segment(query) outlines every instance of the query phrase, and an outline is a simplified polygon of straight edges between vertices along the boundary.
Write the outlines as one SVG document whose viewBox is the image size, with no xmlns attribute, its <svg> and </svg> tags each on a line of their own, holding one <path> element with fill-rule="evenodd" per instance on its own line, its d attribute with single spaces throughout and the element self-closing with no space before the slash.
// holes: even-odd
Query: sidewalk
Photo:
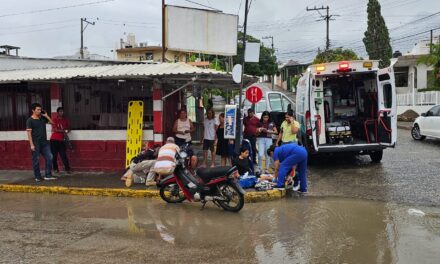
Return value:
<svg viewBox="0 0 440 264">
<path fill-rule="evenodd" d="M 147 187 L 142 184 L 135 184 L 130 188 L 126 188 L 124 182 L 120 180 L 123 172 L 75 172 L 70 174 L 64 173 L 59 173 L 57 180 L 48 180 L 40 182 L 35 182 L 32 171 L 0 170 L 0 191 L 19 192 L 44 193 L 79 195 L 104 196 L 125 197 L 139 197 L 160 198 L 158 187 Z M 261 192 L 251 191 L 247 191 L 245 195 L 245 201 L 249 203 L 275 200 L 282 199 L 285 195 L 285 191 L 273 190 Z"/>
</svg>

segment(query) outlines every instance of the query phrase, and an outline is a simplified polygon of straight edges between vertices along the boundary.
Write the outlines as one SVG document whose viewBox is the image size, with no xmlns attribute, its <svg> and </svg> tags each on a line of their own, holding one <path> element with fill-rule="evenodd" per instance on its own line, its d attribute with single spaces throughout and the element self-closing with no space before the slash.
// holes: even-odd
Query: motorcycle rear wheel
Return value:
<svg viewBox="0 0 440 264">
<path fill-rule="evenodd" d="M 220 191 L 219 195 L 223 198 L 225 198 L 225 200 L 217 200 L 217 202 L 224 210 L 233 212 L 237 212 L 241 210 L 244 205 L 244 194 L 240 193 L 236 186 L 230 183 L 224 183 L 218 186 L 218 187 Z"/>
<path fill-rule="evenodd" d="M 177 183 L 167 183 L 163 185 L 162 185 L 160 189 L 160 195 L 162 199 L 168 203 L 179 203 L 183 202 L 186 198 L 183 192 L 180 188 Z"/>
</svg>

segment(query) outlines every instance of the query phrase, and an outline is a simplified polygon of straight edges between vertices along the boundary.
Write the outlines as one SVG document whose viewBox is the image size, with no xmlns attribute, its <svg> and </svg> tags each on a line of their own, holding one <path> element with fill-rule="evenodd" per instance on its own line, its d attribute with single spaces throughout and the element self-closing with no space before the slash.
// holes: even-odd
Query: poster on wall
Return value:
<svg viewBox="0 0 440 264">
<path fill-rule="evenodd" d="M 225 105 L 225 121 L 224 138 L 227 139 L 235 139 L 236 133 L 236 127 L 237 109 L 237 105 Z"/>
</svg>

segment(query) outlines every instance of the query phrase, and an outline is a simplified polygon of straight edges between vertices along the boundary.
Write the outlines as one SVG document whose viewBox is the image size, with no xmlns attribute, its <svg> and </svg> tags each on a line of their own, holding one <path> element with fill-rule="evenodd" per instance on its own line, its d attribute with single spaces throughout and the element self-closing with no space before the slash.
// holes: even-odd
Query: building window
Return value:
<svg viewBox="0 0 440 264">
<path fill-rule="evenodd" d="M 427 77 L 426 81 L 427 79 L 426 87 L 422 87 L 425 88 L 432 88 L 434 86 L 434 82 L 436 78 L 436 76 L 435 76 L 433 71 L 432 70 L 428 70 L 426 73 L 426 79 Z"/>
<path fill-rule="evenodd" d="M 410 67 L 394 67 L 395 79 L 396 88 L 397 87 L 408 87 L 409 68 Z"/>
<path fill-rule="evenodd" d="M 418 89 L 416 88 L 418 88 L 417 83 L 417 81 L 418 77 L 417 79 L 418 72 L 417 67 L 414 67 L 414 88 Z"/>
<path fill-rule="evenodd" d="M 151 61 L 154 60 L 154 57 L 152 52 L 149 52 L 145 53 L 146 60 L 147 60 Z"/>
<path fill-rule="evenodd" d="M 68 83 L 63 91 L 63 103 L 66 114 L 71 121 L 71 129 L 92 130 L 121 129 L 126 129 L 127 125 L 127 119 L 128 105 L 129 101 L 139 100 L 144 102 L 144 129 L 152 129 L 153 123 L 153 109 L 151 89 L 152 83 L 117 80 L 108 81 L 92 82 Z"/>
<path fill-rule="evenodd" d="M 31 116 L 31 103 L 40 103 L 45 111 L 51 112 L 50 105 L 50 90 L 49 85 L 45 84 L 8 84 L 0 85 L 0 131 L 8 131 L 25 130 L 26 126 L 26 120 Z"/>
<path fill-rule="evenodd" d="M 125 57 L 127 58 L 131 58 L 132 56 L 132 54 L 130 53 L 125 53 Z"/>
</svg>

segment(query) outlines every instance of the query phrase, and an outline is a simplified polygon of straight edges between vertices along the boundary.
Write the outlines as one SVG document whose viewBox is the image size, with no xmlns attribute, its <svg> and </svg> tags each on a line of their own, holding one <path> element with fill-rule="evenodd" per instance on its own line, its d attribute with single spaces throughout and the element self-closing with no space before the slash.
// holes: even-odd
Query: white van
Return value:
<svg viewBox="0 0 440 264">
<path fill-rule="evenodd" d="M 300 138 L 310 153 L 327 153 L 346 152 L 369 155 L 374 162 L 379 162 L 382 158 L 384 149 L 388 147 L 395 147 L 397 136 L 396 95 L 393 68 L 378 69 L 378 61 L 342 61 L 315 65 L 311 65 L 300 79 L 297 86 L 296 113 L 297 119 L 302 125 Z"/>
<path fill-rule="evenodd" d="M 281 112 L 286 113 L 289 108 L 294 110 L 296 106 L 292 99 L 282 92 L 274 91 L 262 88 L 263 90 L 263 97 L 255 106 L 255 114 L 259 119 L 264 111 L 275 112 Z M 248 109 L 252 107 L 252 105 L 244 96 L 243 103 L 243 107 L 245 115 Z M 238 102 L 238 96 L 236 96 L 237 100 Z"/>
</svg>

